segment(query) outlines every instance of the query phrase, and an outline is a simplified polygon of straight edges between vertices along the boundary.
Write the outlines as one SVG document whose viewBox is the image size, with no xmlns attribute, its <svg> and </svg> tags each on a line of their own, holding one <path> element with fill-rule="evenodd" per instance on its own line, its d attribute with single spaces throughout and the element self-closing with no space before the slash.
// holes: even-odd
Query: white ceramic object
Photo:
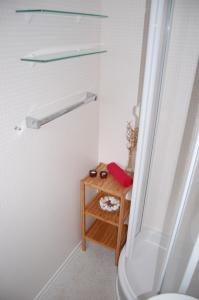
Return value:
<svg viewBox="0 0 199 300">
<path fill-rule="evenodd" d="M 178 294 L 171 293 L 167 294 L 161 294 L 150 298 L 147 300 L 197 300 L 197 299 L 186 295 Z"/>
<path fill-rule="evenodd" d="M 111 212 L 116 211 L 119 209 L 120 205 L 120 204 L 119 200 L 114 197 L 110 196 L 106 196 L 101 198 L 100 197 L 99 204 L 101 209 L 105 211 Z"/>
</svg>

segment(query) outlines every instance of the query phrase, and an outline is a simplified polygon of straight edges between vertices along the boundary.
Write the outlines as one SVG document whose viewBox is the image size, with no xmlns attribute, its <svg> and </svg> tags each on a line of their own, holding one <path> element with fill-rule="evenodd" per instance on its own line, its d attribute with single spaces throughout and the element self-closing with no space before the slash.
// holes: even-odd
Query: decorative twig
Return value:
<svg viewBox="0 0 199 300">
<path fill-rule="evenodd" d="M 128 121 L 127 126 L 127 130 L 126 134 L 127 142 L 127 148 L 129 153 L 128 164 L 126 170 L 131 176 L 133 172 L 133 156 L 136 148 L 138 136 L 138 127 L 133 128 L 130 121 L 129 123 Z"/>
</svg>

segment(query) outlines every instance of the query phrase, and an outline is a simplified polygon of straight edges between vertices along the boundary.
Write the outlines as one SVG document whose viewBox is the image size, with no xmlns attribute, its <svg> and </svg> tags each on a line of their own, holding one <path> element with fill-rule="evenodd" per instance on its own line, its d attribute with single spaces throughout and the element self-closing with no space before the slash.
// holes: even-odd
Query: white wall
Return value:
<svg viewBox="0 0 199 300">
<path fill-rule="evenodd" d="M 165 79 L 162 96 L 158 126 L 155 139 L 155 144 L 147 194 L 146 204 L 144 214 L 144 225 L 159 231 L 169 232 L 171 222 L 175 206 L 175 202 L 169 203 L 171 194 L 182 140 L 193 87 L 195 73 L 198 59 L 199 43 L 199 2 L 194 0 L 189 1 L 183 0 L 177 0 L 175 3 L 173 21 L 170 44 L 168 55 L 168 61 L 165 72 Z M 170 215 L 165 219 L 168 207 L 170 210 Z"/>
<path fill-rule="evenodd" d="M 32 300 L 80 240 L 79 203 L 79 179 L 99 161 L 115 161 L 125 167 L 127 162 L 126 139 L 126 122 L 132 118 L 132 107 L 137 101 L 139 72 L 145 5 L 145 1 L 131 0 L 120 1 L 80 0 L 56 1 L 43 0 L 39 1 L 39 8 L 102 12 L 109 15 L 109 19 L 104 20 L 83 18 L 78 23 L 76 18 L 56 15 L 34 15 L 29 24 L 23 15 L 14 13 L 16 9 L 31 8 L 38 8 L 38 1 L 12 0 L 1 0 L 0 5 L 0 65 L 1 69 L 0 80 L 1 91 L 0 96 L 1 117 L 0 122 L 0 147 L 1 151 L 0 162 L 0 189 L 1 193 L 0 204 L 0 300 Z M 87 105 L 42 127 L 38 130 L 24 129 L 24 120 L 27 115 L 49 103 L 63 100 L 67 104 L 67 96 L 86 91 L 96 92 L 101 100 L 100 113 L 100 138 L 98 143 L 99 102 Z M 98 43 L 101 40 L 109 52 L 101 56 L 90 56 L 51 63 L 32 66 L 26 62 L 21 62 L 20 58 L 34 51 L 38 50 Z M 23 131 L 19 133 L 13 129 L 17 125 L 23 127 Z"/>
<path fill-rule="evenodd" d="M 127 167 L 128 155 L 126 147 L 126 128 L 127 122 L 132 120 L 132 107 L 137 104 L 137 100 L 139 79 L 142 42 L 145 8 L 145 0 L 138 1 L 134 0 L 117 1 L 111 0 L 102 0 L 102 8 L 109 16 L 107 22 L 102 24 L 101 40 L 105 44 L 108 51 L 106 56 L 101 57 L 100 88 L 100 129 L 99 152 L 99 161 L 108 162 L 115 161 L 123 167 Z"/>
<path fill-rule="evenodd" d="M 57 101 L 77 92 L 92 91 L 98 93 L 99 73 L 99 55 L 90 56 L 31 67 L 29 63 L 21 62 L 21 57 L 35 50 L 51 47 L 67 45 L 98 42 L 100 37 L 100 20 L 84 18 L 78 24 L 75 18 L 60 16 L 38 15 L 33 17 L 31 23 L 27 23 L 23 15 L 14 13 L 16 9 L 25 8 L 47 8 L 64 9 L 96 12 L 100 11 L 100 1 L 96 0 L 56 1 L 38 1 L 12 0 L 1 0 L 0 5 L 0 91 L 0 147 L 1 151 L 0 160 L 0 289 L 0 300 L 31 300 L 40 290 L 80 240 L 79 203 L 79 180 L 92 167 L 97 163 L 98 155 L 98 103 L 92 103 L 48 124 L 37 130 L 26 129 L 19 135 L 14 129 L 15 125 L 20 125 L 30 111 L 51 102 Z"/>
</svg>

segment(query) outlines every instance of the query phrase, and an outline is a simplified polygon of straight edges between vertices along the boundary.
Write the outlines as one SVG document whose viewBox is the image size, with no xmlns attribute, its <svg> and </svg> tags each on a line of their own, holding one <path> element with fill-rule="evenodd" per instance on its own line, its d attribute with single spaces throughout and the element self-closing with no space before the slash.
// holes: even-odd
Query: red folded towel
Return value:
<svg viewBox="0 0 199 300">
<path fill-rule="evenodd" d="M 112 162 L 107 165 L 107 169 L 112 176 L 114 176 L 118 181 L 119 182 L 125 187 L 129 187 L 133 182 L 133 178 L 126 173 L 125 174 L 124 170 L 119 167 L 116 163 Z"/>
</svg>

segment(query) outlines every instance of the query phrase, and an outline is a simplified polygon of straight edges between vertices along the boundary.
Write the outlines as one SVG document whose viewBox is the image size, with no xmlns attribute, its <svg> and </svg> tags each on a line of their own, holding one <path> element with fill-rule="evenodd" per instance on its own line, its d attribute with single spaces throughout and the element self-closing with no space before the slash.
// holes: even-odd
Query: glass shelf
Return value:
<svg viewBox="0 0 199 300">
<path fill-rule="evenodd" d="M 18 9 L 17 11 L 16 9 L 16 13 L 37 13 L 54 14 L 59 14 L 66 15 L 77 16 L 94 17 L 102 18 L 106 18 L 109 16 L 105 15 L 98 14 L 92 13 L 77 12 L 69 11 L 55 10 L 43 9 Z"/>
<path fill-rule="evenodd" d="M 61 52 L 57 53 L 43 54 L 37 54 L 27 57 L 21 58 L 21 61 L 31 62 L 40 63 L 47 63 L 62 60 L 67 59 L 84 56 L 97 54 L 106 53 L 107 51 L 108 50 L 90 49 L 87 49 L 83 50 L 77 50 Z"/>
</svg>

